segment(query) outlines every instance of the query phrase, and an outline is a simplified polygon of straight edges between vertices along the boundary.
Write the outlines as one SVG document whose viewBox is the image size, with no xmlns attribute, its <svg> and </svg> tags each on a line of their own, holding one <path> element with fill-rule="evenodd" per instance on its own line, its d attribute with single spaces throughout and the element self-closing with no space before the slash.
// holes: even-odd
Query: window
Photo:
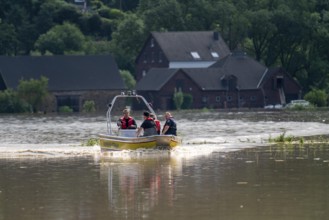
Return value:
<svg viewBox="0 0 329 220">
<path fill-rule="evenodd" d="M 154 39 L 152 38 L 151 40 L 150 47 L 154 47 Z"/>
<path fill-rule="evenodd" d="M 220 102 L 221 99 L 220 96 L 216 96 L 216 102 Z"/>
<path fill-rule="evenodd" d="M 227 98 L 227 101 L 230 101 L 228 102 L 232 101 L 232 96 L 227 96 L 226 100 Z"/>
<path fill-rule="evenodd" d="M 56 96 L 57 104 L 57 111 L 59 111 L 59 108 L 63 106 L 67 106 L 71 108 L 75 112 L 79 112 L 80 95 L 61 95 L 60 96 Z"/>
<path fill-rule="evenodd" d="M 191 52 L 192 57 L 195 59 L 200 59 L 201 58 L 199 54 L 197 53 L 199 52 Z"/>
<path fill-rule="evenodd" d="M 217 52 L 211 52 L 212 57 L 215 58 L 219 58 L 219 56 Z"/>
<path fill-rule="evenodd" d="M 251 96 L 250 99 L 251 101 L 255 101 L 256 100 L 256 96 Z"/>
<path fill-rule="evenodd" d="M 202 97 L 202 102 L 205 103 L 207 102 L 207 97 Z"/>
<path fill-rule="evenodd" d="M 144 69 L 142 72 L 142 76 L 145 77 L 146 75 L 146 71 Z"/>
<path fill-rule="evenodd" d="M 151 55 L 151 62 L 154 63 L 155 62 L 154 57 L 154 52 L 152 52 Z"/>
</svg>

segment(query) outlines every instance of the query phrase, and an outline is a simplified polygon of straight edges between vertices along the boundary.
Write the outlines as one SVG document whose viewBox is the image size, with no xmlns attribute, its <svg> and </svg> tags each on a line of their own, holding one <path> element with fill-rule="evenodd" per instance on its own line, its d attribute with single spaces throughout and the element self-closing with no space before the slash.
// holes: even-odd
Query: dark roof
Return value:
<svg viewBox="0 0 329 220">
<path fill-rule="evenodd" d="M 225 90 L 226 88 L 222 82 L 223 79 L 232 76 L 236 78 L 238 87 L 243 90 L 254 89 L 258 89 L 268 74 L 268 70 L 267 67 L 261 64 L 244 53 L 236 52 L 228 56 L 211 66 L 211 68 L 186 68 L 180 69 L 199 86 L 201 90 Z M 168 82 L 171 77 L 177 73 L 179 69 L 153 68 L 136 85 L 136 90 L 145 91 L 158 91 Z"/>
<path fill-rule="evenodd" d="M 153 68 L 148 72 L 146 76 L 141 79 L 136 85 L 136 91 L 159 91 L 178 71 L 182 71 L 193 81 L 198 85 L 201 90 L 222 90 L 226 89 L 222 84 L 221 80 L 225 74 L 221 69 L 217 68 L 191 68 L 177 69 L 157 68 Z"/>
<path fill-rule="evenodd" d="M 124 83 L 120 75 L 116 62 L 111 55 L 87 56 L 76 56 L 72 55 L 70 56 L 26 56 L 14 57 L 0 56 L 0 77 L 2 76 L 7 88 L 17 88 L 20 79 L 28 80 L 32 78 L 34 79 L 38 79 L 42 76 L 49 78 L 49 83 L 48 87 L 50 91 L 79 90 L 118 90 L 125 89 Z"/>
<path fill-rule="evenodd" d="M 259 87 L 262 80 L 265 76 L 267 72 L 267 67 L 243 53 L 244 52 L 235 52 L 212 65 L 210 68 L 221 68 L 225 74 L 230 75 L 235 75 L 238 79 L 238 85 L 240 89 L 256 89 Z"/>
<path fill-rule="evenodd" d="M 176 74 L 176 73 L 179 69 L 156 68 L 151 68 L 147 73 L 146 76 L 137 82 L 136 86 L 136 90 L 141 91 L 158 91 L 169 81 L 172 76 Z"/>
<path fill-rule="evenodd" d="M 157 42 L 162 49 L 169 61 L 215 61 L 227 56 L 230 52 L 229 48 L 223 40 L 218 32 L 205 31 L 203 32 L 152 32 L 151 34 Z M 200 59 L 194 59 L 191 54 L 191 52 L 196 52 L 200 55 Z M 218 58 L 214 58 L 210 52 L 217 52 L 219 56 Z"/>
<path fill-rule="evenodd" d="M 190 68 L 188 69 L 183 69 L 184 72 L 199 86 L 201 90 L 225 90 L 226 88 L 227 87 L 223 87 L 223 84 L 221 80 L 225 75 L 225 74 L 221 69 L 217 68 Z"/>
</svg>

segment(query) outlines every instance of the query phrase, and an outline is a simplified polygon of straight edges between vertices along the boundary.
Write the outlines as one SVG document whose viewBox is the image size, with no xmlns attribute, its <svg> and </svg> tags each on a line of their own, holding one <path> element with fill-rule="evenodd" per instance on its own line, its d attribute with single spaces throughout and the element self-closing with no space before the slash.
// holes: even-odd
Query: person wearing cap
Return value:
<svg viewBox="0 0 329 220">
<path fill-rule="evenodd" d="M 156 126 L 154 121 L 153 118 L 150 117 L 150 113 L 146 111 L 143 113 L 144 120 L 140 127 L 138 128 L 137 132 L 137 136 L 138 138 L 141 134 L 142 129 L 144 131 L 144 135 L 142 136 L 150 136 L 155 135 L 157 134 L 156 130 Z"/>
<path fill-rule="evenodd" d="M 155 122 L 157 134 L 160 134 L 161 128 L 161 124 L 159 120 L 156 119 L 158 118 L 154 115 L 156 114 L 150 113 L 150 117 L 153 118 L 154 122 Z"/>
<path fill-rule="evenodd" d="M 165 115 L 166 122 L 165 122 L 162 132 L 163 135 L 173 135 L 177 136 L 177 125 L 173 117 L 170 112 L 166 112 Z"/>
<path fill-rule="evenodd" d="M 135 122 L 134 118 L 130 116 L 130 113 L 128 109 L 124 109 L 123 111 L 123 115 L 117 122 L 118 127 L 121 129 L 136 129 L 137 127 L 136 120 Z"/>
</svg>

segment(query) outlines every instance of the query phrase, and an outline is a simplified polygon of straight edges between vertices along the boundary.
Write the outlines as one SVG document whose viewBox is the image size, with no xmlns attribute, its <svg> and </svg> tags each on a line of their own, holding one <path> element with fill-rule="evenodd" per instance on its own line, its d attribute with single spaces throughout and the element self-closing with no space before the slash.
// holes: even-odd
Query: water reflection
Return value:
<svg viewBox="0 0 329 220">
<path fill-rule="evenodd" d="M 300 219 L 304 220 L 315 219 L 328 219 L 329 201 L 329 147 L 326 143 L 322 145 L 302 146 L 296 145 L 258 147 L 229 152 L 215 152 L 204 155 L 183 156 L 174 152 L 139 154 L 130 154 L 126 157 L 119 157 L 115 154 L 99 157 L 43 158 L 0 159 L 0 219 L 25 219 L 29 220 L 50 219 L 154 219 L 162 220 L 173 219 L 189 220 L 200 219 L 242 219 L 246 220 L 265 219 Z"/>
<path fill-rule="evenodd" d="M 148 217 L 149 213 L 159 207 L 158 206 L 163 203 L 170 207 L 174 205 L 175 176 L 181 176 L 181 166 L 178 161 L 167 156 L 158 158 L 138 159 L 121 160 L 103 159 L 100 164 L 101 179 L 107 179 L 108 195 L 108 201 L 109 207 L 114 216 L 127 219 L 136 219 Z"/>
</svg>

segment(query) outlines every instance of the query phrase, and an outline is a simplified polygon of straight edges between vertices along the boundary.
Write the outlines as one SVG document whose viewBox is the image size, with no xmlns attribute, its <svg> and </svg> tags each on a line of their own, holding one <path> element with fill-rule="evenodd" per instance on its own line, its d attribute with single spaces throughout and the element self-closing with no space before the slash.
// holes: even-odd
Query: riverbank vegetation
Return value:
<svg viewBox="0 0 329 220">
<path fill-rule="evenodd" d="M 312 144 L 316 144 L 329 143 L 329 136 L 323 135 L 319 135 L 303 137 L 297 137 L 289 135 L 285 135 L 287 134 L 284 132 L 283 133 L 275 137 L 271 137 L 271 135 L 268 140 L 269 143 L 280 144 L 297 144 L 301 145 L 308 144 L 308 145 Z"/>
<path fill-rule="evenodd" d="M 151 31 L 218 31 L 232 51 L 238 48 L 245 50 L 249 55 L 268 66 L 282 66 L 295 78 L 299 81 L 306 93 L 313 90 L 323 90 L 327 95 L 329 88 L 329 5 L 328 1 L 316 0 L 312 1 L 304 0 L 281 0 L 275 1 L 265 0 L 255 1 L 240 0 L 236 1 L 230 0 L 157 0 L 86 0 L 85 4 L 77 3 L 73 0 L 30 0 L 22 1 L 0 0 L 0 54 L 9 56 L 28 55 L 79 54 L 113 54 L 121 70 L 126 70 L 134 75 L 134 61 L 147 37 Z M 314 104 L 323 106 L 323 102 Z"/>
</svg>

